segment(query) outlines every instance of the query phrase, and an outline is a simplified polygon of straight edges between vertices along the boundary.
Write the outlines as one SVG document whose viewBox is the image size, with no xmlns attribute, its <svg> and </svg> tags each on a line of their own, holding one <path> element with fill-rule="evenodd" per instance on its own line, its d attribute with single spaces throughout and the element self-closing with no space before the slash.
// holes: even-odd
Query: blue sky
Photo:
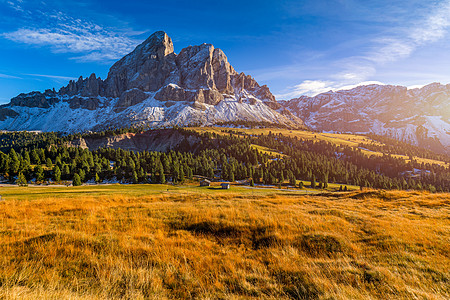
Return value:
<svg viewBox="0 0 450 300">
<path fill-rule="evenodd" d="M 303 94 L 312 95 L 332 89 L 348 88 L 358 84 L 376 82 L 409 86 L 418 86 L 433 82 L 450 83 L 450 1 L 401 0 L 379 1 L 372 0 L 260 1 L 115 1 L 81 0 L 77 1 L 37 0 L 0 0 L 0 103 L 6 103 L 19 93 L 64 86 L 72 78 L 87 77 L 93 72 L 104 79 L 112 63 L 129 52 L 153 32 L 159 30 L 165 30 L 173 40 L 176 52 L 189 45 L 210 43 L 223 50 L 236 70 L 252 75 L 260 84 L 267 84 L 278 99 L 289 99 Z"/>
</svg>

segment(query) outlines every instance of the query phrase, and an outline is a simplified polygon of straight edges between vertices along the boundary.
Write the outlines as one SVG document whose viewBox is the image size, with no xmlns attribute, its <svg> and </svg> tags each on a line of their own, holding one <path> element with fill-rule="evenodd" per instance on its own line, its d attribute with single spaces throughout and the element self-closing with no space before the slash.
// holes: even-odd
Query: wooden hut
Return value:
<svg viewBox="0 0 450 300">
<path fill-rule="evenodd" d="M 211 185 L 211 181 L 207 180 L 208 179 L 204 179 L 200 181 L 200 185 L 201 187 L 205 186 L 209 186 Z"/>
</svg>

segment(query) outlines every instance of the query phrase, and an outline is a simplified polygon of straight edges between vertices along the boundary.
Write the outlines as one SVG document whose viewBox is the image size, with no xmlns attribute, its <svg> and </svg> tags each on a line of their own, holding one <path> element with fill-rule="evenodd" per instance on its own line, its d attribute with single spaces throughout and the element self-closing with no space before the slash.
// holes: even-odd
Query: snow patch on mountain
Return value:
<svg viewBox="0 0 450 300">
<path fill-rule="evenodd" d="M 306 125 L 316 130 L 340 132 L 363 133 L 373 133 L 387 136 L 404 141 L 440 152 L 450 153 L 450 85 L 443 85 L 434 83 L 418 89 L 408 89 L 402 86 L 374 85 L 360 86 L 350 90 L 331 91 L 312 97 L 303 96 L 289 101 L 284 101 L 283 105 L 291 112 L 302 119 Z"/>
</svg>

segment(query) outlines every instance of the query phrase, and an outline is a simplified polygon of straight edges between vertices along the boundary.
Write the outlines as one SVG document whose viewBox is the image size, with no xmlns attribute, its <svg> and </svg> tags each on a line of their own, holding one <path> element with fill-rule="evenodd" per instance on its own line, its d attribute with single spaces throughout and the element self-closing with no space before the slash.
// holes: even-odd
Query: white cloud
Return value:
<svg viewBox="0 0 450 300">
<path fill-rule="evenodd" d="M 0 73 L 0 78 L 11 79 L 23 79 L 21 78 L 16 76 L 5 74 Z"/>
<path fill-rule="evenodd" d="M 5 2 L 9 5 L 9 6 L 15 10 L 22 12 L 24 11 L 22 7 L 22 5 L 23 1 L 21 0 L 9 0 Z"/>
<path fill-rule="evenodd" d="M 290 99 L 299 97 L 303 95 L 309 96 L 313 97 L 319 94 L 330 91 L 350 90 L 359 86 L 374 85 L 384 85 L 384 83 L 377 81 L 366 81 L 351 85 L 343 85 L 332 81 L 310 80 L 306 80 L 301 83 L 291 88 L 292 91 L 284 94 L 276 95 L 276 98 L 281 99 Z"/>
<path fill-rule="evenodd" d="M 381 84 L 377 81 L 367 81 L 376 75 L 377 67 L 409 57 L 418 48 L 442 39 L 447 35 L 450 24 L 450 0 L 447 0 L 440 3 L 426 16 L 409 27 L 392 28 L 392 34 L 377 38 L 369 41 L 370 49 L 361 55 L 348 57 L 340 60 L 333 65 L 343 71 L 327 76 L 331 80 L 305 80 L 301 83 L 290 88 L 290 91 L 280 95 L 281 98 L 295 97 L 302 95 L 317 95 L 321 91 L 347 89 L 355 87 L 359 85 L 374 84 Z"/>
<path fill-rule="evenodd" d="M 46 20 L 46 24 L 31 24 L 35 26 L 20 28 L 14 31 L 0 34 L 5 38 L 15 42 L 36 46 L 47 46 L 55 53 L 69 53 L 82 54 L 73 57 L 73 59 L 84 61 L 108 61 L 115 60 L 130 52 L 138 43 L 138 42 L 125 33 L 102 27 L 92 22 L 71 17 L 61 12 L 45 13 L 39 11 L 34 13 L 41 15 L 35 19 L 43 18 Z"/>
<path fill-rule="evenodd" d="M 301 83 L 292 87 L 290 92 L 284 94 L 276 95 L 276 98 L 281 99 L 289 99 L 301 96 L 302 95 L 314 96 L 321 93 L 326 92 L 332 89 L 333 82 L 317 80 L 306 80 Z"/>
<path fill-rule="evenodd" d="M 48 78 L 58 80 L 62 80 L 67 81 L 71 80 L 75 80 L 77 79 L 73 77 L 61 76 L 55 75 L 37 74 L 24 74 L 25 76 L 38 77 Z"/>
<path fill-rule="evenodd" d="M 351 85 L 347 85 L 338 87 L 332 90 L 338 91 L 343 90 L 349 90 L 355 88 L 359 86 L 376 85 L 385 85 L 385 84 L 379 81 L 365 81 L 357 84 Z"/>
</svg>

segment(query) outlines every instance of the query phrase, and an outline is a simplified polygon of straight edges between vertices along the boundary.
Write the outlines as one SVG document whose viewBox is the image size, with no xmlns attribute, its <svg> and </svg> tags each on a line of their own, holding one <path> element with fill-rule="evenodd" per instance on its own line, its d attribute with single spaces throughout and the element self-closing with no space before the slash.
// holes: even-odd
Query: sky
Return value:
<svg viewBox="0 0 450 300">
<path fill-rule="evenodd" d="M 113 63 L 131 51 L 155 31 L 163 30 L 172 38 L 176 54 L 186 46 L 209 43 L 223 50 L 236 70 L 251 75 L 261 84 L 267 84 L 278 100 L 316 94 L 330 90 L 347 89 L 358 85 L 376 83 L 419 87 L 433 82 L 450 83 L 450 0 L 392 0 L 388 1 L 366 0 L 320 0 L 290 1 L 286 0 L 230 1 L 187 1 L 83 0 L 73 1 L 43 0 L 0 0 L 0 104 L 8 103 L 12 97 L 22 93 L 63 87 L 69 80 L 94 73 L 104 79 Z"/>
</svg>

